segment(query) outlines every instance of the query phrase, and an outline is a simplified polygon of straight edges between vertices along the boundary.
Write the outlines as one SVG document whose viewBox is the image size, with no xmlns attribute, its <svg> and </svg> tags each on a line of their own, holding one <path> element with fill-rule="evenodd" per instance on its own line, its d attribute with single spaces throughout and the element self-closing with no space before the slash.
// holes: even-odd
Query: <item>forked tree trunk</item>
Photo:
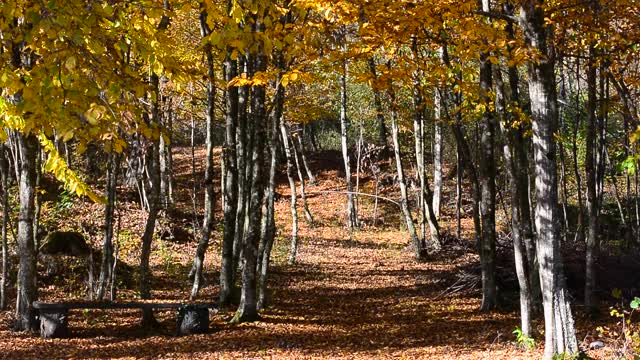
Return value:
<svg viewBox="0 0 640 360">
<path fill-rule="evenodd" d="M 251 189 L 247 213 L 249 221 L 246 234 L 243 239 L 242 260 L 242 283 L 240 303 L 232 322 L 241 322 L 254 321 L 258 319 L 257 304 L 258 300 L 257 293 L 257 282 L 256 271 L 258 256 L 258 249 L 261 233 L 262 208 L 265 184 L 264 173 L 264 154 L 267 123 L 266 119 L 265 98 L 265 86 L 253 86 L 252 91 L 251 104 L 253 119 L 250 126 L 253 134 L 251 184 Z M 263 52 L 263 44 L 258 41 L 254 62 L 254 71 L 259 72 L 266 70 L 266 57 Z M 264 25 L 258 17 L 254 16 L 253 32 L 264 32 Z"/>
<path fill-rule="evenodd" d="M 557 124 L 557 106 L 554 65 L 553 32 L 551 25 L 545 25 L 545 15 L 544 4 L 533 0 L 521 1 L 520 14 L 520 24 L 525 34 L 527 43 L 543 55 L 537 62 L 528 64 L 529 86 L 533 131 L 535 175 L 535 222 L 537 237 L 537 253 L 540 264 L 540 274 L 545 320 L 545 343 L 544 360 L 551 360 L 556 354 L 565 353 L 573 354 L 578 351 L 573 319 L 570 307 L 560 252 L 560 239 L 558 225 L 558 186 L 556 170 L 556 150 L 554 136 Z"/>
</svg>

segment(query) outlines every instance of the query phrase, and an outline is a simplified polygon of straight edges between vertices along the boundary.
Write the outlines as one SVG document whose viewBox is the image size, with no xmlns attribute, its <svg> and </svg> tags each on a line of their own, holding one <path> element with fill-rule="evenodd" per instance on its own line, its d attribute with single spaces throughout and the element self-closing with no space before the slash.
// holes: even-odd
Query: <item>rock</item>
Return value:
<svg viewBox="0 0 640 360">
<path fill-rule="evenodd" d="M 208 332 L 209 326 L 209 311 L 207 307 L 195 305 L 185 305 L 178 310 L 177 327 L 177 334 L 180 335 L 199 334 Z"/>
<path fill-rule="evenodd" d="M 40 311 L 40 332 L 42 338 L 64 338 L 68 337 L 68 325 L 67 320 L 68 314 L 66 310 L 59 310 L 55 311 Z"/>
<path fill-rule="evenodd" d="M 72 231 L 54 231 L 47 235 L 44 242 L 40 247 L 39 252 L 46 255 L 63 255 L 81 257 L 85 257 L 90 254 L 91 250 L 84 237 L 81 233 Z"/>
<path fill-rule="evenodd" d="M 603 348 L 604 347 L 604 343 L 603 342 L 598 340 L 599 341 L 594 341 L 589 344 L 589 349 L 592 350 L 598 350 Z"/>
</svg>

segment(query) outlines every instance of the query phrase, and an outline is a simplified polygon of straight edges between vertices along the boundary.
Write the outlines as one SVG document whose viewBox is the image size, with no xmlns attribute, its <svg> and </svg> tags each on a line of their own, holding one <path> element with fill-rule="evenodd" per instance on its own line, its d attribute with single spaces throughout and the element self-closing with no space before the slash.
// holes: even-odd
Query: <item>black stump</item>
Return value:
<svg viewBox="0 0 640 360">
<path fill-rule="evenodd" d="M 68 315 L 68 310 L 64 309 L 57 309 L 55 310 L 40 310 L 40 333 L 42 338 L 64 338 L 69 336 L 67 319 Z"/>
<path fill-rule="evenodd" d="M 207 332 L 209 328 L 209 312 L 208 307 L 200 305 L 184 305 L 178 309 L 177 324 L 177 335 L 201 334 Z"/>
</svg>

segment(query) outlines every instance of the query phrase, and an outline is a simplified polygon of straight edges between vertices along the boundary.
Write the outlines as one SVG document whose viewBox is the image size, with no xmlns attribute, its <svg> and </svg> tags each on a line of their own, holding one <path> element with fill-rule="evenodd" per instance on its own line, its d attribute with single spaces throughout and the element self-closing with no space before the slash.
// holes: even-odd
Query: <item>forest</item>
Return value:
<svg viewBox="0 0 640 360">
<path fill-rule="evenodd" d="M 269 0 L 4 0 L 0 2 L 0 200 L 1 211 L 0 358 L 223 358 L 640 359 L 640 184 L 640 3 L 636 0 Z"/>
</svg>

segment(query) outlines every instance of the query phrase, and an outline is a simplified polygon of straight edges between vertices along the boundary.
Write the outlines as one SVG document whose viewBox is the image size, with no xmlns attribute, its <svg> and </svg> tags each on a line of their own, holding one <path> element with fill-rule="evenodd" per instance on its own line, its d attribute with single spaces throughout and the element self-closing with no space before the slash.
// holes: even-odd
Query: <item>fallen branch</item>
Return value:
<svg viewBox="0 0 640 360">
<path fill-rule="evenodd" d="M 384 200 L 394 204 L 399 207 L 401 207 L 400 203 L 392 199 L 386 197 L 365 193 L 359 192 L 339 191 L 335 191 L 328 190 L 324 191 L 318 191 L 306 192 L 306 194 L 310 194 L 319 193 L 317 194 L 335 193 L 349 195 L 349 194 L 358 195 L 374 198 L 376 198 Z"/>
</svg>

